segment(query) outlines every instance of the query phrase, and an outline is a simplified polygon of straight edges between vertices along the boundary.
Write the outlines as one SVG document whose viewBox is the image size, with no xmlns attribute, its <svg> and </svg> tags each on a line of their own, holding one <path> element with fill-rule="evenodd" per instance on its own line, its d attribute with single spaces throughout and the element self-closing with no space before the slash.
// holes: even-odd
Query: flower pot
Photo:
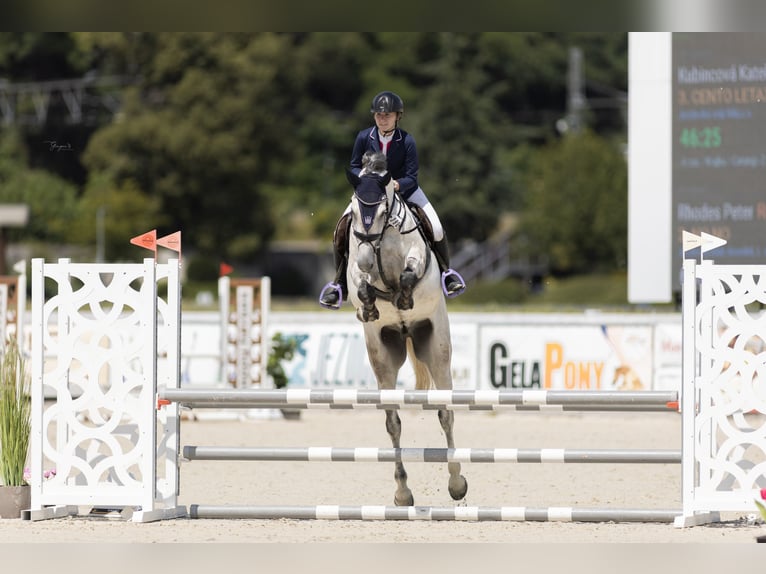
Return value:
<svg viewBox="0 0 766 574">
<path fill-rule="evenodd" d="M 31 506 L 31 487 L 27 485 L 23 486 L 0 486 L 0 518 L 5 519 L 16 519 L 20 518 L 23 510 L 29 510 Z"/>
</svg>

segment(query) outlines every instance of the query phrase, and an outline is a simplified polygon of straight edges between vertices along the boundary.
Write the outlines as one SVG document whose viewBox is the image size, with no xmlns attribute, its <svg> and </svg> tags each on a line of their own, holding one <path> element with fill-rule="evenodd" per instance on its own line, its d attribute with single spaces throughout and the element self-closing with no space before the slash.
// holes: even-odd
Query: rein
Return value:
<svg viewBox="0 0 766 574">
<path fill-rule="evenodd" d="M 396 284 L 387 277 L 383 270 L 382 257 L 380 248 L 383 236 L 389 228 L 394 229 L 401 235 L 406 235 L 415 231 L 419 231 L 423 242 L 426 254 L 426 261 L 423 275 L 424 277 L 431 263 L 431 252 L 420 222 L 401 198 L 394 192 L 390 208 L 387 201 L 384 212 L 385 222 L 383 229 L 380 233 L 367 234 L 352 228 L 354 236 L 362 242 L 371 244 L 377 261 L 378 270 L 381 280 L 386 287 L 387 291 L 382 290 L 375 287 L 376 296 L 384 300 L 391 301 L 397 289 Z M 404 230 L 404 226 L 408 219 L 408 213 L 413 226 Z M 363 203 L 360 198 L 356 197 L 357 201 Z M 414 285 L 420 282 L 420 276 Z"/>
</svg>

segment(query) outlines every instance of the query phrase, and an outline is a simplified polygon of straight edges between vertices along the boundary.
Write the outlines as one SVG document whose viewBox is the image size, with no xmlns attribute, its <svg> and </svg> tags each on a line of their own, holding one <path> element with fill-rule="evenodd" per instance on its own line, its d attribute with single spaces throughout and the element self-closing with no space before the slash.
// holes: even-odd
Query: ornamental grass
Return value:
<svg viewBox="0 0 766 574">
<path fill-rule="evenodd" d="M 24 473 L 31 433 L 31 421 L 30 382 L 26 372 L 24 361 L 15 338 L 11 337 L 6 344 L 0 365 L 0 476 L 4 486 L 20 486 L 26 483 Z"/>
</svg>

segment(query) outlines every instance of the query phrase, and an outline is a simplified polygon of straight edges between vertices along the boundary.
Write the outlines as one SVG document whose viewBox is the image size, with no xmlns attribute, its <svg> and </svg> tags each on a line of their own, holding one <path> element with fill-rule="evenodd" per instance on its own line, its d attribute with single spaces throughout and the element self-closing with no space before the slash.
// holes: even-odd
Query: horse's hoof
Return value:
<svg viewBox="0 0 766 574">
<path fill-rule="evenodd" d="M 461 474 L 455 482 L 458 484 L 452 485 L 453 481 L 451 479 L 448 488 L 449 493 L 453 500 L 462 500 L 466 496 L 467 492 L 467 481 Z"/>
<path fill-rule="evenodd" d="M 414 506 L 414 498 L 411 491 L 407 489 L 401 492 L 396 492 L 394 500 L 396 506 Z"/>
</svg>

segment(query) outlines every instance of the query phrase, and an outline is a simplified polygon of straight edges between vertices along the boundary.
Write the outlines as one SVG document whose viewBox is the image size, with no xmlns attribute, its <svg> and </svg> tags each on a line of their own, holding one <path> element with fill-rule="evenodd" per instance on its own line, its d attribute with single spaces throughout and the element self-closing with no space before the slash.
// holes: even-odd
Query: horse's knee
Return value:
<svg viewBox="0 0 766 574">
<path fill-rule="evenodd" d="M 401 274 L 399 279 L 400 285 L 401 290 L 411 290 L 417 282 L 417 276 L 415 272 L 408 267 Z"/>
</svg>

